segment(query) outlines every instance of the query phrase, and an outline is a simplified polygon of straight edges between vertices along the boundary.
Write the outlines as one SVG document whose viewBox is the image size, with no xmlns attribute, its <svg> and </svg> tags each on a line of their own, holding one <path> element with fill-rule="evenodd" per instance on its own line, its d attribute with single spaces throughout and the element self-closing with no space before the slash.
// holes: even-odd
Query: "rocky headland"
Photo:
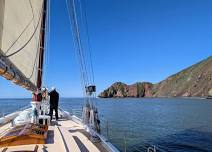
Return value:
<svg viewBox="0 0 212 152">
<path fill-rule="evenodd" d="M 185 69 L 175 74 L 170 76 L 164 80 L 158 83 L 154 84 L 153 84 L 149 82 L 138 82 L 134 84 L 129 85 L 121 82 L 117 82 L 113 84 L 108 88 L 102 92 L 100 93 L 98 97 L 103 98 L 115 98 L 134 97 L 138 97 L 136 98 L 143 97 L 203 97 L 212 96 L 212 56 L 210 56 L 210 57 Z"/>
</svg>

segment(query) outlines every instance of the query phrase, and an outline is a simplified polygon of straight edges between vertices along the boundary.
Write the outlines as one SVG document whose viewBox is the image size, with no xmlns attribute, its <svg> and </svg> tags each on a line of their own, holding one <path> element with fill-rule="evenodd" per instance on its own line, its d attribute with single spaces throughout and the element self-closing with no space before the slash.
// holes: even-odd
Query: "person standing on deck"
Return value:
<svg viewBox="0 0 212 152">
<path fill-rule="evenodd" d="M 55 116 L 57 121 L 58 119 L 58 106 L 59 98 L 59 94 L 56 90 L 56 88 L 52 87 L 52 91 L 50 93 L 49 91 L 50 101 L 50 111 L 49 115 L 50 115 L 52 121 L 53 109 L 55 112 Z"/>
</svg>

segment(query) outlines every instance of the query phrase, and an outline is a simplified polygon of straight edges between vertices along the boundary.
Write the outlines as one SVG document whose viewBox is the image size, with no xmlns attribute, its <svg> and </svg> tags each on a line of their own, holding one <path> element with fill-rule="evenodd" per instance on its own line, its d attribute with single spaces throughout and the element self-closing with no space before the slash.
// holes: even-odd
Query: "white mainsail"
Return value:
<svg viewBox="0 0 212 152">
<path fill-rule="evenodd" d="M 37 82 L 37 76 L 40 52 L 41 30 L 43 15 L 43 5 L 44 0 L 0 0 L 0 47 L 1 59 L 4 60 L 5 64 L 11 64 L 6 66 L 11 66 L 12 63 L 12 68 L 17 69 L 22 76 L 22 81 L 30 83 L 30 85 L 27 85 L 30 90 L 36 86 Z M 12 70 L 16 72 L 18 71 Z"/>
</svg>

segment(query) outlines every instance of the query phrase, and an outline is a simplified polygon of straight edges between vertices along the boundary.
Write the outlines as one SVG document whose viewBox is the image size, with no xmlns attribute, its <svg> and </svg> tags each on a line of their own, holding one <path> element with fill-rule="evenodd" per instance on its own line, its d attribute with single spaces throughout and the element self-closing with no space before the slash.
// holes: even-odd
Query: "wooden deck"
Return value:
<svg viewBox="0 0 212 152">
<path fill-rule="evenodd" d="M 64 119 L 60 119 L 58 122 L 54 121 L 51 122 L 51 126 L 49 126 L 48 134 L 48 138 L 46 140 L 46 144 L 28 145 L 19 146 L 7 147 L 2 147 L 1 146 L 0 151 L 7 152 L 12 152 L 17 151 L 21 152 L 26 151 L 30 152 L 34 151 L 41 152 L 107 152 L 107 150 L 103 147 L 101 143 L 92 143 L 90 140 L 90 135 L 84 130 L 82 125 L 78 124 L 73 121 Z M 4 130 L 10 126 L 10 124 L 7 124 L 7 125 L 0 127 L 0 133 Z"/>
</svg>

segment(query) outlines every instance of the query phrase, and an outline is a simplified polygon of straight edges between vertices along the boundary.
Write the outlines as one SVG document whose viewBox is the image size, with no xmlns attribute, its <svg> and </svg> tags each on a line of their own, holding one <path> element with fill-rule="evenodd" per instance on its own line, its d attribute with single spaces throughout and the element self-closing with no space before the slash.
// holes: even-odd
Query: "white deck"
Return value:
<svg viewBox="0 0 212 152">
<path fill-rule="evenodd" d="M 42 145 L 38 145 L 38 147 L 37 151 L 40 152 L 90 152 L 105 152 L 106 150 L 102 145 L 101 143 L 93 144 L 89 139 L 89 135 L 84 130 L 82 126 L 83 125 L 78 124 L 71 120 L 60 119 L 58 122 L 52 121 L 50 128 L 49 126 L 48 137 L 46 141 L 46 144 Z M 0 150 L 1 151 L 5 150 L 5 152 L 20 151 L 34 151 L 36 145 L 25 145 L 23 146 L 3 147 Z M 1 132 L 10 126 L 8 124 L 0 128 L 0 132 Z"/>
</svg>

